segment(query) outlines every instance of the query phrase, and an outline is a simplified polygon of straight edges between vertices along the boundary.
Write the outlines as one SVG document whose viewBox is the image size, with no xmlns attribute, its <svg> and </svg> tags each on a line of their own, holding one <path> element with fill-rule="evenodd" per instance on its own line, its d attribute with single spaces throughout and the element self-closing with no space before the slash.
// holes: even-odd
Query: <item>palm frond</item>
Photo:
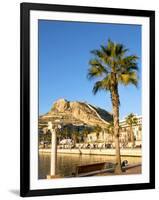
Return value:
<svg viewBox="0 0 159 200">
<path fill-rule="evenodd" d="M 99 91 L 104 89 L 104 88 L 101 81 L 97 81 L 94 85 L 93 90 L 94 95 L 95 94 Z"/>
<path fill-rule="evenodd" d="M 126 85 L 132 84 L 136 86 L 136 88 L 138 84 L 138 80 L 137 73 L 133 71 L 131 72 L 123 73 L 118 75 L 118 79 L 119 83 Z"/>
<path fill-rule="evenodd" d="M 106 48 L 106 47 L 102 45 L 100 46 L 102 51 L 105 56 L 106 57 L 110 57 L 111 55 L 111 50 Z"/>
<path fill-rule="evenodd" d="M 107 70 L 98 59 L 92 59 L 92 61 L 91 59 L 89 63 L 91 66 L 88 71 L 87 77 L 90 79 L 94 78 L 95 77 L 99 77 L 103 75 L 104 73 L 105 75 L 109 72 Z"/>
<path fill-rule="evenodd" d="M 137 125 L 138 123 L 138 121 L 136 117 L 133 113 L 130 113 L 126 118 L 126 123 L 131 126 L 133 125 Z"/>
<path fill-rule="evenodd" d="M 90 52 L 94 55 L 94 59 L 91 59 L 89 63 L 90 67 L 88 71 L 88 79 L 97 78 L 95 77 L 100 78 L 100 76 L 102 80 L 97 82 L 94 86 L 93 91 L 94 95 L 97 91 L 104 89 L 105 90 L 110 90 L 110 91 L 120 83 L 125 85 L 132 84 L 136 86 L 138 82 L 138 78 L 137 74 L 138 68 L 137 62 L 138 58 L 136 55 L 126 55 L 128 50 L 123 44 L 113 42 L 109 39 L 106 45 L 101 45 L 99 50 L 94 50 Z"/>
<path fill-rule="evenodd" d="M 103 46 L 102 45 L 100 50 L 94 50 L 90 52 L 96 57 L 94 58 L 99 60 L 98 61 L 105 65 L 105 68 L 109 68 L 107 67 L 111 68 L 111 59 L 110 55 L 111 57 L 111 52 L 107 51 L 109 52 L 106 52 L 107 49 Z M 104 51 L 105 49 L 105 53 Z"/>
<path fill-rule="evenodd" d="M 138 57 L 134 55 L 130 56 L 127 56 L 121 59 L 119 59 L 116 69 L 116 71 L 118 74 L 123 73 L 127 73 L 132 71 L 136 71 L 136 72 L 138 71 L 138 67 L 137 62 Z"/>
<path fill-rule="evenodd" d="M 125 48 L 126 47 L 122 44 L 117 44 L 116 46 L 115 53 L 116 57 L 123 57 L 128 50 L 129 49 Z"/>
<path fill-rule="evenodd" d="M 91 53 L 95 56 L 99 58 L 102 58 L 103 56 L 102 52 L 99 50 L 92 50 Z"/>
<path fill-rule="evenodd" d="M 95 95 L 98 91 L 103 90 L 110 90 L 111 88 L 112 82 L 111 84 L 112 78 L 111 80 L 111 75 L 107 75 L 103 80 L 99 81 L 96 82 L 93 88 L 93 92 Z"/>
</svg>

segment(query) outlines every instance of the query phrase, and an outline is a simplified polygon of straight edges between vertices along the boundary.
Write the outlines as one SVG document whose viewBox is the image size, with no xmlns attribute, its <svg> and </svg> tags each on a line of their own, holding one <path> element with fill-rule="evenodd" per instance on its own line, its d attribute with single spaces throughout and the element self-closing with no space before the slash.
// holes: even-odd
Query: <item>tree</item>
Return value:
<svg viewBox="0 0 159 200">
<path fill-rule="evenodd" d="M 87 143 L 87 140 L 89 132 L 85 127 L 82 132 L 84 143 Z"/>
<path fill-rule="evenodd" d="M 74 130 L 72 132 L 72 139 L 74 143 L 75 146 L 78 140 L 78 134 L 79 136 L 78 131 Z"/>
<path fill-rule="evenodd" d="M 132 144 L 133 148 L 135 144 L 134 134 L 133 130 L 133 126 L 138 124 L 138 120 L 137 119 L 133 113 L 130 113 L 126 118 L 126 123 L 129 125 L 130 129 L 130 136 Z"/>
<path fill-rule="evenodd" d="M 107 127 L 107 128 L 108 133 L 112 136 L 112 140 L 113 142 L 114 132 L 114 122 L 112 120 Z M 121 130 L 121 126 L 119 124 L 119 132 Z"/>
<path fill-rule="evenodd" d="M 119 107 L 120 103 L 118 87 L 119 84 L 127 85 L 132 84 L 136 86 L 137 86 L 138 79 L 137 74 L 138 67 L 137 66 L 137 61 L 138 57 L 134 55 L 127 55 L 128 51 L 128 49 L 124 47 L 124 45 L 113 42 L 109 39 L 107 43 L 105 46 L 101 44 L 100 50 L 95 50 L 91 51 L 94 57 L 90 60 L 89 65 L 90 63 L 90 67 L 88 71 L 88 79 L 97 78 L 98 81 L 95 84 L 93 88 L 93 93 L 96 94 L 99 90 L 109 91 L 111 96 L 112 105 L 113 111 L 114 133 L 114 140 L 116 148 L 116 165 L 115 172 L 117 173 L 121 173 L 121 159 L 120 155 L 119 134 Z"/>
<path fill-rule="evenodd" d="M 96 132 L 96 136 L 98 142 L 99 139 L 99 135 L 102 130 L 102 128 L 98 125 L 97 124 L 94 128 L 94 132 Z"/>
<path fill-rule="evenodd" d="M 114 125 L 113 121 L 111 121 L 108 126 L 107 129 L 108 133 L 112 136 L 112 140 L 113 142 L 114 130 Z"/>
</svg>

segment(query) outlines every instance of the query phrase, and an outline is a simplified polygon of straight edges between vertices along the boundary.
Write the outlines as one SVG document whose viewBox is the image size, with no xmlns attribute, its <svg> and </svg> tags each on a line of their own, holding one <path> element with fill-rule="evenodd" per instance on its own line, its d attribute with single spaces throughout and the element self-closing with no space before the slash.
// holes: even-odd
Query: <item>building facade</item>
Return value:
<svg viewBox="0 0 159 200">
<path fill-rule="evenodd" d="M 135 116 L 135 117 L 137 120 L 137 124 L 132 126 L 133 130 L 133 132 L 136 144 L 139 145 L 141 145 L 142 137 L 142 116 Z M 120 134 L 121 140 L 127 140 L 125 141 L 130 142 L 131 138 L 130 133 L 130 126 L 126 123 L 126 119 L 122 120 L 120 122 Z"/>
<path fill-rule="evenodd" d="M 113 134 L 110 134 L 107 129 L 103 129 L 103 130 L 97 133 L 98 132 L 91 132 L 89 135 L 88 133 L 87 142 L 98 142 L 113 143 Z M 130 130 L 130 126 L 126 123 L 126 119 L 122 120 L 121 120 L 119 124 L 120 126 L 120 138 L 119 136 L 120 143 L 127 144 L 131 142 Z M 141 145 L 142 137 L 142 116 L 135 116 L 137 119 L 137 124 L 132 127 L 133 128 L 133 132 L 135 140 L 135 144 L 137 145 Z"/>
</svg>

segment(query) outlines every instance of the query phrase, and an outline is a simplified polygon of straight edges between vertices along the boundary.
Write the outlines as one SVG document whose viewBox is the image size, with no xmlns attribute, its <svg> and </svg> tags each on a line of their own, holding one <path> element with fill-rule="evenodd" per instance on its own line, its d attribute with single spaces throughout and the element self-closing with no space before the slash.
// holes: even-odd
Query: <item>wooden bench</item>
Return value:
<svg viewBox="0 0 159 200">
<path fill-rule="evenodd" d="M 101 163 L 96 163 L 85 165 L 80 165 L 76 167 L 76 172 L 71 174 L 74 176 L 77 177 L 84 177 L 98 175 L 108 173 L 114 173 L 115 168 L 116 164 L 114 163 L 108 162 L 105 162 Z M 123 172 L 124 172 L 129 169 L 141 166 L 141 164 L 139 163 L 137 164 L 129 164 L 131 165 L 122 166 L 122 168 Z"/>
<path fill-rule="evenodd" d="M 76 171 L 74 175 L 77 177 L 87 176 L 91 176 L 97 174 L 101 171 L 107 168 L 105 167 L 108 166 L 112 167 L 112 163 L 100 162 L 102 163 L 96 163 L 84 165 L 80 165 L 76 167 Z"/>
</svg>

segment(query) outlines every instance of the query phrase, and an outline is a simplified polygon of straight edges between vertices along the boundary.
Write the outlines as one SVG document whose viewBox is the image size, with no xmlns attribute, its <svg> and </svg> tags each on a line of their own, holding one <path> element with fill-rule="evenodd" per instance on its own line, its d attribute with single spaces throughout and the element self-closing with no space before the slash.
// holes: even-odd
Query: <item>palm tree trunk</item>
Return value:
<svg viewBox="0 0 159 200">
<path fill-rule="evenodd" d="M 131 137 L 132 147 L 136 146 L 135 145 L 135 143 L 134 136 L 132 126 L 131 125 L 130 130 Z"/>
<path fill-rule="evenodd" d="M 112 101 L 113 111 L 114 127 L 114 139 L 116 151 L 116 165 L 115 172 L 116 174 L 120 174 L 122 172 L 121 165 L 120 147 L 119 138 L 119 98 L 117 85 L 111 92 Z"/>
<path fill-rule="evenodd" d="M 77 142 L 76 133 L 73 133 L 73 138 L 74 144 L 75 146 Z"/>
<path fill-rule="evenodd" d="M 87 143 L 87 135 L 85 133 L 84 139 L 84 143 Z"/>
</svg>

